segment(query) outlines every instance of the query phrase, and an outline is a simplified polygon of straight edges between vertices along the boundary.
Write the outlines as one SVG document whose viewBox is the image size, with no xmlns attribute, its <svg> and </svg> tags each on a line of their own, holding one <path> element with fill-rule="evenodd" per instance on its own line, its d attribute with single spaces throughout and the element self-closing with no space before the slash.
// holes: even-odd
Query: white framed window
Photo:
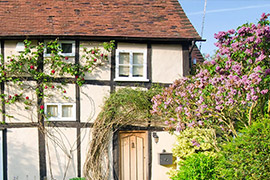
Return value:
<svg viewBox="0 0 270 180">
<path fill-rule="evenodd" d="M 50 121 L 75 121 L 76 119 L 76 112 L 75 103 L 45 103 L 45 113 Z"/>
<path fill-rule="evenodd" d="M 147 51 L 145 50 L 121 50 L 117 49 L 116 52 L 116 72 L 115 81 L 149 81 L 147 78 Z"/>
<path fill-rule="evenodd" d="M 66 41 L 62 40 L 64 41 L 58 41 L 59 45 L 62 50 L 62 52 L 60 54 L 67 57 L 74 57 L 75 55 L 75 41 Z M 51 55 L 51 50 L 46 46 L 44 54 L 46 58 L 47 57 L 50 57 Z M 49 44 L 49 41 L 45 41 L 45 45 L 47 45 L 48 42 Z"/>
</svg>

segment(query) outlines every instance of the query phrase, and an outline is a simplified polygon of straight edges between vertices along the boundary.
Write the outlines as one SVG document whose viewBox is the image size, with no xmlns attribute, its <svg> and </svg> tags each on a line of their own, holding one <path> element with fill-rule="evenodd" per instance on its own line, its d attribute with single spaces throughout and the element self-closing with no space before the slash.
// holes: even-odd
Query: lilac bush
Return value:
<svg viewBox="0 0 270 180">
<path fill-rule="evenodd" d="M 152 99 L 153 105 L 152 113 L 162 115 L 166 120 L 165 122 L 170 130 L 175 130 L 180 131 L 186 128 L 199 126 L 209 128 L 215 128 L 226 135 L 231 134 L 237 135 L 236 131 L 239 126 L 250 126 L 254 118 L 265 115 L 269 112 L 268 107 L 270 72 L 270 66 L 269 62 L 270 56 L 270 29 L 269 14 L 262 14 L 261 18 L 257 24 L 245 24 L 237 28 L 237 30 L 231 30 L 214 34 L 218 42 L 214 44 L 218 47 L 216 54 L 211 61 L 206 61 L 193 77 L 185 77 L 177 80 L 170 86 L 164 89 L 163 93 L 157 95 Z"/>
</svg>

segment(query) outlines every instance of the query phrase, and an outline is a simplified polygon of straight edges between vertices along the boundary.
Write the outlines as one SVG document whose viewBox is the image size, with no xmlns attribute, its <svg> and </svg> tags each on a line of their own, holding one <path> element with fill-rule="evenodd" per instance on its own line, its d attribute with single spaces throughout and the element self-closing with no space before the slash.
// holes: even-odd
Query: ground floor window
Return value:
<svg viewBox="0 0 270 180">
<path fill-rule="evenodd" d="M 48 119 L 48 120 L 55 121 L 75 121 L 76 119 L 75 104 L 73 103 L 45 103 L 45 114 L 47 115 Z"/>
</svg>

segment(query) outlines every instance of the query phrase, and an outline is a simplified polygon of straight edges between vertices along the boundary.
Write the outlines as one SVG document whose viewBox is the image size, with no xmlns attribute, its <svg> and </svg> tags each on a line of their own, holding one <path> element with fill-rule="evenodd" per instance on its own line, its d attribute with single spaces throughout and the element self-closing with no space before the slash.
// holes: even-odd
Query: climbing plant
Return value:
<svg viewBox="0 0 270 180">
<path fill-rule="evenodd" d="M 67 83 L 76 83 L 80 86 L 83 85 L 85 73 L 91 73 L 96 68 L 105 64 L 108 60 L 108 55 L 114 46 L 113 42 L 106 43 L 102 43 L 103 49 L 97 47 L 90 49 L 84 48 L 81 58 L 85 60 L 85 64 L 76 63 L 69 61 L 69 57 L 65 57 L 61 54 L 62 50 L 57 40 L 48 42 L 47 44 L 41 43 L 36 45 L 32 45 L 31 41 L 24 40 L 25 50 L 18 55 L 14 55 L 8 56 L 5 60 L 1 55 L 0 74 L 1 74 L 0 83 L 8 83 L 8 86 L 16 86 L 18 93 L 10 94 L 2 92 L 0 96 L 2 101 L 7 105 L 17 102 L 23 102 L 26 110 L 33 106 L 37 105 L 29 96 L 25 95 L 30 91 L 35 91 L 37 99 L 43 99 L 48 96 L 45 92 L 49 92 L 53 89 L 55 89 L 62 92 L 64 99 L 66 91 L 64 86 Z M 72 79 L 68 80 L 60 80 L 57 78 L 65 77 L 67 76 L 75 77 L 75 80 Z M 45 117 L 44 110 L 44 105 L 40 104 L 38 108 L 40 113 L 42 113 Z M 43 58 L 44 53 L 49 50 L 51 55 Z M 36 82 L 34 83 L 29 83 L 29 80 Z M 11 117 L 8 113 L 4 115 Z"/>
<path fill-rule="evenodd" d="M 152 106 L 151 100 L 154 95 L 161 92 L 161 88 L 157 87 L 153 87 L 148 90 L 138 88 L 134 89 L 130 88 L 123 88 L 111 94 L 109 98 L 107 98 L 102 110 L 95 121 L 92 130 L 92 138 L 88 152 L 84 170 L 85 177 L 90 180 L 101 180 L 108 179 L 109 172 L 108 151 L 108 145 L 112 139 L 112 135 L 114 132 L 127 125 L 135 125 L 142 126 L 150 125 L 150 123 L 157 124 L 161 121 L 159 117 L 155 115 L 151 115 L 150 111 Z"/>
<path fill-rule="evenodd" d="M 59 44 L 58 40 L 52 41 L 45 44 L 41 43 L 34 45 L 31 41 L 25 40 L 24 43 L 25 46 L 24 50 L 17 55 L 12 55 L 5 58 L 1 55 L 0 74 L 0 83 L 5 86 L 5 91 L 1 90 L 0 98 L 3 103 L 4 109 L 0 108 L 0 112 L 6 117 L 10 118 L 14 118 L 13 114 L 9 114 L 4 110 L 17 104 L 24 104 L 25 110 L 32 114 L 33 109 L 37 109 L 38 119 L 44 118 L 45 120 L 50 117 L 44 113 L 44 104 L 43 102 L 45 98 L 52 98 L 56 96 L 55 91 L 61 92 L 56 95 L 62 94 L 62 98 L 69 98 L 66 94 L 67 92 L 65 88 L 68 83 L 76 84 L 82 86 L 85 81 L 84 77 L 86 73 L 90 73 L 99 66 L 105 65 L 108 61 L 109 54 L 114 47 L 113 41 L 104 43 L 99 47 L 95 47 L 90 49 L 84 48 L 79 60 L 79 62 L 85 62 L 83 63 L 75 63 L 74 58 L 66 57 L 61 54 L 62 50 Z M 53 143 L 61 149 L 69 159 L 63 175 L 65 179 L 71 159 L 71 154 L 77 147 L 67 150 L 62 139 L 57 138 L 53 133 L 49 132 L 47 128 L 45 128 L 43 123 L 40 120 L 38 124 L 39 131 L 43 133 L 46 139 L 50 139 Z M 52 179 L 54 179 L 51 166 L 51 161 L 48 143 L 47 141 L 46 144 L 48 152 L 47 156 L 49 160 L 49 171 Z M 32 99 L 28 94 L 34 94 Z M 59 130 L 57 134 L 61 134 Z"/>
</svg>

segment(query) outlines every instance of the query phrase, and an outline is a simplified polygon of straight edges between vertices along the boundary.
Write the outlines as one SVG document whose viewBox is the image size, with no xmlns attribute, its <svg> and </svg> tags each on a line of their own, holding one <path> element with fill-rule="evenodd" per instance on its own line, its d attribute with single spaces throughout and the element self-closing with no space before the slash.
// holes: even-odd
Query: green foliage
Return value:
<svg viewBox="0 0 270 180">
<path fill-rule="evenodd" d="M 82 177 L 79 177 L 70 179 L 68 180 L 85 180 L 87 179 Z"/>
<path fill-rule="evenodd" d="M 152 109 L 151 98 L 155 95 L 161 92 L 161 88 L 157 87 L 153 87 L 149 89 L 135 88 L 137 89 L 127 88 L 120 88 L 117 92 L 112 93 L 105 103 L 102 110 L 95 121 L 92 130 L 92 136 L 95 137 L 91 141 L 85 165 L 84 172 L 87 179 L 92 179 L 99 180 L 108 179 L 108 173 L 104 167 L 109 167 L 99 162 L 104 162 L 104 157 L 108 158 L 108 144 L 111 139 L 112 130 L 115 131 L 119 130 L 121 127 L 129 125 L 147 126 L 151 120 L 154 124 L 161 121 L 159 117 L 154 115 L 151 115 L 150 110 Z"/>
<path fill-rule="evenodd" d="M 9 56 L 5 59 L 1 54 L 0 59 L 0 82 L 9 82 L 9 86 L 13 86 L 16 90 L 14 94 L 8 94 L 0 93 L 0 100 L 7 105 L 17 103 L 15 102 L 20 102 L 24 104 L 26 110 L 30 110 L 32 105 L 38 106 L 33 99 L 30 99 L 26 94 L 35 90 L 36 97 L 39 99 L 46 97 L 54 96 L 55 94 L 49 92 L 54 89 L 63 94 L 63 98 L 67 98 L 65 95 L 66 91 L 64 86 L 67 82 L 76 83 L 80 86 L 82 86 L 85 80 L 84 79 L 85 73 L 91 73 L 96 68 L 103 65 L 108 62 L 108 55 L 114 47 L 113 41 L 102 43 L 103 49 L 96 47 L 90 49 L 84 48 L 80 61 L 84 63 L 74 63 L 74 56 L 73 61 L 69 61 L 69 57 L 65 57 L 61 54 L 62 50 L 60 45 L 57 40 L 46 43 L 47 44 L 41 43 L 34 45 L 30 42 L 32 41 L 24 40 L 25 49 L 18 55 L 13 55 Z M 57 84 L 56 78 L 63 77 L 67 77 L 73 76 L 74 79 L 70 78 L 61 82 L 61 85 Z M 28 78 L 36 81 L 36 83 L 29 84 Z M 44 115 L 44 109 L 39 108 L 38 112 Z M 0 108 L 0 112 L 7 117 L 12 117 L 3 113 Z M 45 52 L 46 56 L 44 58 L 43 56 Z"/>
<path fill-rule="evenodd" d="M 175 180 L 209 180 L 216 179 L 215 161 L 215 157 L 201 153 L 195 153 L 197 154 L 193 154 L 187 157 L 185 161 L 181 161 L 179 162 L 180 168 L 177 172 L 177 175 L 176 175 L 170 179 Z"/>
<path fill-rule="evenodd" d="M 214 155 L 215 153 L 216 140 L 215 139 L 215 131 L 212 129 L 204 129 L 197 127 L 193 128 L 191 128 L 185 129 L 183 132 L 182 130 L 178 136 L 177 134 L 177 139 L 175 144 L 172 150 L 174 156 L 179 158 L 182 160 L 186 159 L 189 156 L 195 153 L 200 152 L 207 154 Z"/>
<path fill-rule="evenodd" d="M 221 153 L 222 157 L 219 163 L 218 168 L 222 178 L 227 179 L 258 179 L 263 180 L 269 179 L 270 175 L 270 132 L 270 119 L 266 118 L 259 122 L 256 122 L 251 126 L 240 131 L 239 136 L 233 139 L 228 144 L 224 145 Z"/>
</svg>

